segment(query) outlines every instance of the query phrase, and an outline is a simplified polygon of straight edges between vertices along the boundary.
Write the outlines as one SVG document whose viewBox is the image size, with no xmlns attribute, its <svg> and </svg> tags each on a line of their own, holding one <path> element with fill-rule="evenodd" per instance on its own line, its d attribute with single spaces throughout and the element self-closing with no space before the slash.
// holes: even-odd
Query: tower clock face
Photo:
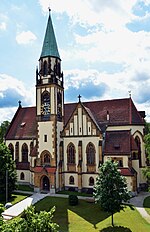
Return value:
<svg viewBox="0 0 150 232">
<path fill-rule="evenodd" d="M 41 105 L 41 113 L 42 115 L 46 115 L 50 114 L 50 104 L 46 103 L 45 103 Z"/>
</svg>

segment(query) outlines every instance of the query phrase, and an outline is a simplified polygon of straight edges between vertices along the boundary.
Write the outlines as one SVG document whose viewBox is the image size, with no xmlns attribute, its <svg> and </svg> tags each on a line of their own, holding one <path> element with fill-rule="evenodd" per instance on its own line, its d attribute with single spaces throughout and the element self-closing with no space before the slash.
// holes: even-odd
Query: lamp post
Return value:
<svg viewBox="0 0 150 232">
<path fill-rule="evenodd" d="M 6 167 L 6 204 L 8 200 L 8 169 Z"/>
</svg>

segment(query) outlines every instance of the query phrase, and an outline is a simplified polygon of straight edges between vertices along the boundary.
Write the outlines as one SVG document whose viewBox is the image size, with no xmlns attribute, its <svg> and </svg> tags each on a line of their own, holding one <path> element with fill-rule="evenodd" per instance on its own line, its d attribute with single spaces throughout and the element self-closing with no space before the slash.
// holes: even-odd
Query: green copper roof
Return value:
<svg viewBox="0 0 150 232">
<path fill-rule="evenodd" d="M 53 27 L 52 23 L 51 16 L 49 15 L 46 31 L 43 45 L 41 54 L 40 58 L 44 57 L 51 56 L 55 57 L 60 58 L 57 46 L 57 44 L 55 36 Z"/>
</svg>

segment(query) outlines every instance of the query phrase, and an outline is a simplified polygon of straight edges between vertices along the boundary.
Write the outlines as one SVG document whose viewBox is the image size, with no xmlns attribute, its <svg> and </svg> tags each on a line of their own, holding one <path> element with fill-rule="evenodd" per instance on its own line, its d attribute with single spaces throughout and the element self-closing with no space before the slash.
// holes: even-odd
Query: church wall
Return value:
<svg viewBox="0 0 150 232">
<path fill-rule="evenodd" d="M 53 142 L 54 138 L 51 136 L 53 133 L 53 122 L 49 121 L 45 121 L 47 122 L 38 122 L 38 129 L 40 132 L 40 134 L 38 134 L 39 138 L 39 150 L 38 148 L 39 155 L 39 159 L 41 154 L 44 150 L 48 150 L 51 154 L 53 159 L 54 157 Z M 44 142 L 44 136 L 47 135 L 47 142 Z"/>
<path fill-rule="evenodd" d="M 82 177 L 83 188 L 93 188 L 93 186 L 90 186 L 89 183 L 89 178 L 92 177 L 94 178 L 94 183 L 95 185 L 96 181 L 97 174 L 83 174 Z"/>
<path fill-rule="evenodd" d="M 29 170 L 17 170 L 17 181 L 22 183 L 26 183 L 30 184 L 31 183 L 30 172 Z M 20 176 L 22 172 L 23 174 L 24 172 L 24 179 L 21 180 Z"/>
<path fill-rule="evenodd" d="M 86 148 L 89 142 L 93 143 L 95 146 L 96 154 L 95 152 L 96 166 L 96 171 L 98 171 L 99 157 L 99 139 L 100 141 L 99 137 L 79 137 L 75 138 L 64 138 L 64 170 L 67 171 L 67 147 L 71 141 L 74 144 L 76 152 L 76 168 L 77 170 L 78 161 L 79 163 L 78 156 L 78 145 L 79 141 L 82 141 L 82 151 L 83 157 L 82 170 L 83 172 L 87 172 L 86 159 Z"/>
<path fill-rule="evenodd" d="M 28 148 L 28 162 L 31 162 L 31 157 L 29 156 L 30 152 L 30 142 L 31 144 L 32 140 L 7 140 L 6 143 L 7 147 L 11 142 L 13 144 L 14 148 L 14 161 L 16 159 L 15 150 L 15 149 L 16 142 L 19 142 L 19 162 L 22 162 L 22 146 L 25 142 L 27 144 Z"/>
</svg>

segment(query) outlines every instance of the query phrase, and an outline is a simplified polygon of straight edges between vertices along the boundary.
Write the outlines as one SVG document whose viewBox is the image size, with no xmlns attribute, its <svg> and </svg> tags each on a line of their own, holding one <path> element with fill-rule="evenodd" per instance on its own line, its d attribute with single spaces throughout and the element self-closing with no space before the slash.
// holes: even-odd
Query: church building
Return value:
<svg viewBox="0 0 150 232">
<path fill-rule="evenodd" d="M 18 179 L 18 183 L 23 184 L 27 184 L 33 186 L 35 192 L 47 191 L 53 193 L 63 189 L 88 192 L 92 192 L 93 186 L 95 183 L 99 167 L 109 158 L 118 162 L 118 167 L 122 175 L 126 177 L 129 190 L 135 193 L 145 182 L 142 175 L 142 169 L 146 164 L 146 159 L 143 139 L 144 133 L 144 122 L 145 112 L 137 110 L 131 98 L 83 102 L 79 94 L 77 102 L 71 103 L 64 103 L 64 77 L 61 68 L 61 60 L 58 49 L 52 22 L 50 13 L 49 15 L 47 26 L 41 54 L 39 60 L 39 64 L 36 73 L 36 107 L 22 107 L 20 102 L 17 110 L 12 120 L 5 137 L 5 141 L 11 152 L 16 164 Z"/>
</svg>

